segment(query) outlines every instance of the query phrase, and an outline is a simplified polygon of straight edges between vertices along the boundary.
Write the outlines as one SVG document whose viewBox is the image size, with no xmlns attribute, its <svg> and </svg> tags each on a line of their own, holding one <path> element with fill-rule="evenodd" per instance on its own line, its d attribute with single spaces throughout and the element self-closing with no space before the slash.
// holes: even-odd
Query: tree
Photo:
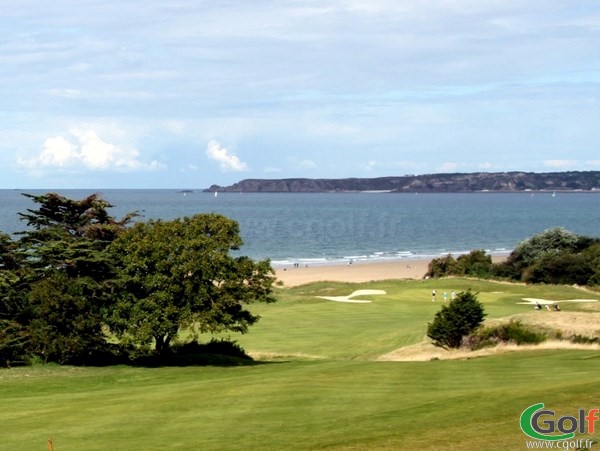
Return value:
<svg viewBox="0 0 600 451">
<path fill-rule="evenodd" d="M 24 293 L 21 289 L 22 273 L 20 269 L 21 263 L 16 251 L 16 243 L 7 235 L 0 232 L 0 365 L 9 367 L 12 363 L 22 361 L 25 349 L 29 341 L 29 335 L 27 330 L 22 324 L 27 305 Z"/>
<path fill-rule="evenodd" d="M 594 268 L 588 264 L 585 254 L 569 252 L 564 252 L 558 255 L 547 255 L 542 257 L 524 271 L 522 280 L 527 283 L 569 284 L 575 284 L 586 285 L 595 272 Z"/>
<path fill-rule="evenodd" d="M 455 274 L 460 275 L 465 275 L 477 277 L 489 277 L 491 274 L 493 266 L 491 256 L 486 254 L 485 250 L 474 250 L 469 253 L 459 256 L 457 259 L 455 270 Z"/>
<path fill-rule="evenodd" d="M 463 338 L 477 329 L 482 323 L 486 315 L 482 304 L 477 299 L 477 295 L 470 290 L 464 292 L 458 293 L 456 299 L 452 300 L 447 306 L 443 305 L 440 311 L 437 312 L 432 323 L 428 323 L 427 332 L 427 336 L 432 340 L 434 345 L 445 349 L 452 348 L 460 348 Z"/>
<path fill-rule="evenodd" d="M 558 226 L 557 228 L 548 229 L 525 240 L 518 244 L 505 262 L 494 265 L 492 271 L 495 276 L 524 281 L 528 283 L 556 283 L 594 285 L 598 277 L 598 259 L 594 257 L 600 244 L 600 239 L 577 235 Z"/>
<path fill-rule="evenodd" d="M 125 342 L 149 345 L 153 342 L 155 352 L 160 355 L 169 351 L 170 344 L 182 329 L 191 328 L 200 332 L 217 332 L 226 330 L 246 332 L 249 325 L 254 323 L 260 318 L 244 308 L 252 302 L 275 302 L 270 292 L 274 279 L 272 269 L 268 261 L 255 262 L 247 257 L 233 257 L 229 255 L 229 250 L 238 250 L 242 243 L 237 223 L 219 214 L 201 214 L 171 221 L 153 220 L 143 223 L 138 223 L 112 243 L 110 250 L 120 269 L 121 295 L 114 307 L 110 322 L 111 330 Z"/>
<path fill-rule="evenodd" d="M 447 276 L 454 273 L 457 263 L 455 258 L 450 254 L 434 259 L 432 259 L 428 266 L 428 270 L 425 276 L 428 277 L 435 278 Z"/>
<path fill-rule="evenodd" d="M 589 267 L 592 268 L 593 274 L 588 280 L 587 284 L 591 286 L 600 286 L 600 241 L 591 245 L 586 249 L 582 253 L 584 256 Z"/>
<path fill-rule="evenodd" d="M 492 264 L 491 256 L 487 255 L 484 250 L 474 250 L 467 254 L 461 255 L 456 259 L 450 254 L 446 256 L 433 259 L 429 264 L 426 276 L 434 278 L 453 275 L 481 277 L 490 277 L 493 265 Z"/>
<path fill-rule="evenodd" d="M 93 281 L 86 277 L 71 278 L 62 270 L 47 271 L 44 278 L 33 283 L 29 293 L 29 306 L 31 313 L 31 320 L 29 324 L 29 347 L 32 353 L 47 362 L 68 363 L 82 363 L 105 348 L 106 339 L 103 329 L 103 302 L 98 297 L 98 292 Z"/>
<path fill-rule="evenodd" d="M 504 268 L 500 270 L 500 274 L 506 274 L 516 279 L 521 279 L 525 271 L 538 260 L 543 257 L 554 256 L 566 251 L 573 251 L 577 249 L 581 238 L 576 234 L 561 227 L 555 227 L 532 236 L 518 244 L 504 264 Z"/>
<path fill-rule="evenodd" d="M 109 275 L 111 263 L 104 251 L 107 247 L 126 227 L 138 213 L 131 213 L 118 220 L 109 215 L 107 209 L 113 207 L 98 194 L 91 195 L 81 200 L 73 200 L 54 193 L 36 196 L 27 194 L 23 194 L 41 206 L 36 210 L 28 209 L 26 213 L 19 213 L 21 219 L 27 221 L 27 225 L 33 229 L 21 233 L 20 248 L 29 255 L 28 265 L 43 272 L 50 267 L 63 269 L 71 276 L 91 276 L 95 279 L 102 279 Z"/>
<path fill-rule="evenodd" d="M 125 227 L 133 215 L 129 215 L 118 222 L 107 213 L 110 204 L 95 194 L 78 201 L 51 193 L 40 196 L 24 195 L 40 205 L 38 209 L 30 209 L 20 215 L 31 229 L 20 233 L 21 237 L 12 247 L 13 255 L 10 259 L 2 258 L 1 264 L 6 266 L 12 262 L 14 268 L 9 272 L 5 269 L 0 276 L 0 319 L 4 319 L 5 343 L 28 344 L 20 351 L 38 356 L 47 361 L 74 362 L 98 348 L 105 341 L 102 319 L 112 299 L 114 271 L 113 264 L 106 250 L 108 245 Z M 12 282 L 7 286 L 1 280 L 11 276 Z M 7 244 L 5 239 L 0 241 L 0 246 Z"/>
</svg>

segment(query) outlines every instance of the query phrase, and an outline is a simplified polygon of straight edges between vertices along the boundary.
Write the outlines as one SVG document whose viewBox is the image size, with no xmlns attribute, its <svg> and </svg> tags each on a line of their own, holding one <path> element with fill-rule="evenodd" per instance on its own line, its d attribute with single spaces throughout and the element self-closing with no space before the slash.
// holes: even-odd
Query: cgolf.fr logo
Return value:
<svg viewBox="0 0 600 451">
<path fill-rule="evenodd" d="M 568 440 L 574 437 L 576 432 L 583 434 L 585 433 L 594 434 L 596 421 L 600 420 L 600 409 L 594 408 L 587 410 L 579 409 L 577 416 L 573 416 L 567 415 L 556 418 L 554 410 L 544 409 L 544 403 L 537 403 L 526 408 L 522 413 L 520 417 L 520 425 L 522 432 L 534 439 L 538 440 L 555 441 Z"/>
</svg>

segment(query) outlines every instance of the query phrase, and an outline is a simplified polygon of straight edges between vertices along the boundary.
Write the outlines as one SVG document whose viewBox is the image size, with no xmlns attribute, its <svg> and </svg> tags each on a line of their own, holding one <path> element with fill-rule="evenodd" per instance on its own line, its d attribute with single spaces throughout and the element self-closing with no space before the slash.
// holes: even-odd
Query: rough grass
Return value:
<svg viewBox="0 0 600 451">
<path fill-rule="evenodd" d="M 377 360 L 384 361 L 418 361 L 441 360 L 463 360 L 509 353 L 529 351 L 554 350 L 577 350 L 600 351 L 600 344 L 584 344 L 574 343 L 564 340 L 548 340 L 538 344 L 533 344 L 519 345 L 512 343 L 502 343 L 495 346 L 483 348 L 473 351 L 461 348 L 462 349 L 445 350 L 434 346 L 430 343 L 424 342 L 401 348 L 380 356 Z"/>
<path fill-rule="evenodd" d="M 572 319 L 581 322 L 597 310 L 581 305 L 565 305 L 562 312 L 532 312 L 530 307 L 516 304 L 523 297 L 574 299 L 582 295 L 572 287 L 532 287 L 455 279 L 437 281 L 383 282 L 364 284 L 317 284 L 278 291 L 279 303 L 255 307 L 262 319 L 246 336 L 231 335 L 260 363 L 236 367 L 198 366 L 148 368 L 125 366 L 94 368 L 43 366 L 0 370 L 0 449 L 17 450 L 45 449 L 47 437 L 53 438 L 55 451 L 123 449 L 131 450 L 186 449 L 220 450 L 395 449 L 525 449 L 525 437 L 518 428 L 518 416 L 529 405 L 540 402 L 562 414 L 573 414 L 581 407 L 598 407 L 597 375 L 600 369 L 600 350 L 594 346 L 547 349 L 551 344 L 517 352 L 509 347 L 481 354 L 446 353 L 437 360 L 420 356 L 419 361 L 383 361 L 391 354 L 428 352 L 424 339 L 426 326 L 442 303 L 431 303 L 430 289 L 459 291 L 471 288 L 478 293 L 492 322 L 516 316 L 558 322 L 566 327 Z M 389 294 L 373 297 L 371 304 L 343 304 L 315 298 L 320 295 L 346 295 L 357 289 L 383 289 Z M 585 330 L 592 331 L 593 318 Z"/>
</svg>

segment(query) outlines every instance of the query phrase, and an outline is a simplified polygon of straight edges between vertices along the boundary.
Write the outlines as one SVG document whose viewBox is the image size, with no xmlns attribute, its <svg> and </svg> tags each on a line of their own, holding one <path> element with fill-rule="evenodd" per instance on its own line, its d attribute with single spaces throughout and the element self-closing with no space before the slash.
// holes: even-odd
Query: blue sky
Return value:
<svg viewBox="0 0 600 451">
<path fill-rule="evenodd" d="M 596 0 L 321 0 L 245 0 L 76 0 L 0 0 L 0 188 L 203 188 L 214 184 L 227 185 L 244 178 L 325 177 L 366 177 L 443 172 L 600 170 L 600 3 Z"/>
</svg>

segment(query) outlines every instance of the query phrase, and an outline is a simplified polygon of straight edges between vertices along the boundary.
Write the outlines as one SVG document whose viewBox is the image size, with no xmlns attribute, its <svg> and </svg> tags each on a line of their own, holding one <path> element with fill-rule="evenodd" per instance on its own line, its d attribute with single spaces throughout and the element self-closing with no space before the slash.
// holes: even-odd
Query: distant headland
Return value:
<svg viewBox="0 0 600 451">
<path fill-rule="evenodd" d="M 229 186 L 213 185 L 204 192 L 239 192 L 292 193 L 343 192 L 381 192 L 404 193 L 427 193 L 496 192 L 548 192 L 600 192 L 600 171 L 569 171 L 565 172 L 535 173 L 529 172 L 500 172 L 454 173 L 394 176 L 371 178 L 316 179 L 308 178 L 260 179 L 246 179 Z"/>
</svg>

